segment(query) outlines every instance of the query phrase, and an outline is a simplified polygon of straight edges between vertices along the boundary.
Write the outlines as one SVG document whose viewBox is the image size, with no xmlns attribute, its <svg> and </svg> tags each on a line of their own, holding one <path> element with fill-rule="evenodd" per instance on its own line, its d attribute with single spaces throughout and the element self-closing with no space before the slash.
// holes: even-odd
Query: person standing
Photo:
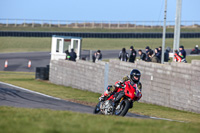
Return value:
<svg viewBox="0 0 200 133">
<path fill-rule="evenodd" d="M 141 60 L 145 61 L 146 59 L 146 54 L 141 51 L 143 50 L 138 50 L 138 54 L 140 55 L 140 60 Z"/>
<path fill-rule="evenodd" d="M 135 61 L 135 57 L 136 59 L 137 54 L 134 48 L 133 47 L 132 45 L 130 48 L 131 54 L 130 52 L 129 62 L 130 62 L 134 63 Z"/>
<path fill-rule="evenodd" d="M 77 56 L 75 52 L 74 53 L 74 49 L 71 49 L 70 56 L 70 60 L 72 61 L 76 61 Z"/>
<path fill-rule="evenodd" d="M 127 53 L 125 48 L 122 48 L 122 52 L 121 50 L 119 54 L 119 59 L 122 61 L 126 61 L 127 62 L 129 56 L 128 53 Z"/>
<path fill-rule="evenodd" d="M 94 53 L 92 59 L 93 57 L 93 62 L 96 62 L 102 60 L 102 54 L 100 50 L 98 50 L 98 51 Z"/>
<path fill-rule="evenodd" d="M 161 53 L 158 48 L 155 48 L 155 57 L 157 58 L 157 62 L 160 63 L 161 63 Z"/>
<path fill-rule="evenodd" d="M 66 60 L 69 60 L 70 58 L 70 54 L 68 50 L 65 51 L 66 55 Z"/>
<path fill-rule="evenodd" d="M 170 48 L 168 47 L 167 47 L 165 52 L 164 55 L 164 62 L 168 62 L 170 60 L 169 57 Z"/>
<path fill-rule="evenodd" d="M 186 58 L 186 51 L 184 50 L 184 46 L 181 45 L 179 48 L 179 54 L 183 60 L 184 59 Z"/>
<path fill-rule="evenodd" d="M 148 46 L 146 46 L 145 50 L 146 52 L 146 56 L 150 50 L 150 47 Z"/>
<path fill-rule="evenodd" d="M 154 51 L 150 50 L 147 55 L 149 57 L 146 57 L 146 62 L 152 62 L 152 58 L 153 52 Z"/>
</svg>

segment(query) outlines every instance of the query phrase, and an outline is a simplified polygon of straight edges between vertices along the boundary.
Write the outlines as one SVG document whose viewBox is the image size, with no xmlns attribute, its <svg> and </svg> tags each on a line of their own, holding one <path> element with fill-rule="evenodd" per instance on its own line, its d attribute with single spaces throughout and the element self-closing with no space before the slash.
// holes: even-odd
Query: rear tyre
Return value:
<svg viewBox="0 0 200 133">
<path fill-rule="evenodd" d="M 115 110 L 115 115 L 124 116 L 126 115 L 131 105 L 131 104 L 127 99 L 125 100 L 124 100 L 120 108 L 121 109 Z"/>
<path fill-rule="evenodd" d="M 96 106 L 93 112 L 95 114 L 101 114 L 100 107 L 100 101 Z"/>
</svg>

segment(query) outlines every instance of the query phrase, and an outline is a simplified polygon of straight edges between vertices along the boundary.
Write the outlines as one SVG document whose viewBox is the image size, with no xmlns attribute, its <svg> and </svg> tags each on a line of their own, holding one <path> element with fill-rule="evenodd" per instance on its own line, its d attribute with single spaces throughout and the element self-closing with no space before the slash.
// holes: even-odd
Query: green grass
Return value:
<svg viewBox="0 0 200 133">
<path fill-rule="evenodd" d="M 67 111 L 54 111 L 46 109 L 28 109 L 8 107 L 0 107 L 0 115 L 1 119 L 0 124 L 0 132 L 3 133 L 60 133 L 64 132 L 71 133 L 80 133 L 78 132 L 85 133 L 119 133 L 126 132 L 149 133 L 182 133 L 186 132 L 195 133 L 199 133 L 200 128 L 199 127 L 199 123 L 184 123 L 174 122 L 159 120 L 144 119 L 126 118 L 111 116 L 96 115 L 76 113 Z"/>
<path fill-rule="evenodd" d="M 186 57 L 187 63 L 191 63 L 192 60 L 200 60 L 200 56 L 199 55 L 197 56 L 188 56 Z"/>
<path fill-rule="evenodd" d="M 165 120 L 140 119 L 123 117 L 109 116 L 97 115 L 76 113 L 69 111 L 57 111 L 46 109 L 30 109 L 9 107 L 1 106 L 0 109 L 0 132 L 5 133 L 36 133 L 45 133 L 76 132 L 89 132 L 93 133 L 100 132 L 100 133 L 104 132 L 108 133 L 112 132 L 116 133 L 127 132 L 152 133 L 158 132 L 167 133 L 181 133 L 186 132 L 195 133 L 199 133 L 200 129 L 200 114 L 177 110 L 165 107 L 150 104 L 140 103 L 134 103 L 134 107 L 130 111 L 135 113 L 152 116 L 167 118 L 181 121 L 185 121 L 187 123 L 165 121 Z M 53 96 L 59 97 L 63 99 L 76 99 L 84 102 L 88 102 L 96 104 L 98 102 L 98 98 L 101 94 L 75 89 L 70 87 L 66 87 L 52 84 L 46 81 L 34 80 L 34 73 L 22 72 L 0 72 L 0 81 L 6 82 L 32 90 L 40 92 Z"/>
<path fill-rule="evenodd" d="M 110 29 L 102 28 L 104 29 L 98 28 L 85 28 L 87 29 L 81 28 L 73 28 L 59 27 L 61 28 L 57 27 L 33 27 L 35 28 L 29 27 L 0 27 L 0 31 L 51 31 L 68 32 L 163 32 L 163 29 L 161 28 L 143 28 L 139 27 L 134 29 Z M 196 28 L 192 28 L 188 27 L 190 28 L 181 28 L 181 32 L 200 32 L 200 26 L 199 28 L 195 27 Z M 169 32 L 174 32 L 174 28 L 167 28 L 166 31 Z"/>
<path fill-rule="evenodd" d="M 0 72 L 0 81 L 1 81 L 13 84 L 22 87 L 39 92 L 53 96 L 74 101 L 74 100 L 80 102 L 78 103 L 88 104 L 93 106 L 98 102 L 98 98 L 101 94 L 81 90 L 72 88 L 70 87 L 66 87 L 53 84 L 50 83 L 46 81 L 34 80 L 34 73 L 20 72 Z M 193 113 L 189 112 L 176 110 L 171 108 L 164 107 L 150 104 L 142 103 L 136 103 L 138 102 L 134 103 L 134 108 L 130 110 L 132 112 L 144 115 L 167 118 L 182 121 L 190 122 L 195 123 L 199 123 L 200 125 L 200 114 Z"/>
<path fill-rule="evenodd" d="M 132 44 L 136 49 L 143 49 L 147 46 L 151 46 L 149 47 L 154 48 L 161 46 L 162 42 L 162 39 L 114 39 L 105 39 L 107 38 L 101 39 L 87 38 L 83 38 L 82 45 L 82 49 L 86 49 L 97 50 L 97 49 L 104 50 L 113 50 L 121 49 L 124 47 L 128 50 Z M 27 37 L 0 37 L 0 52 L 6 53 L 7 52 L 22 52 L 41 51 L 50 51 L 51 49 L 51 38 Z M 194 38 L 190 39 L 182 39 L 180 40 L 180 44 L 185 46 L 186 49 L 190 48 L 190 49 L 194 47 L 196 45 L 200 45 L 200 38 Z M 173 39 L 166 39 L 166 47 L 169 46 L 172 48 L 173 44 Z"/>
<path fill-rule="evenodd" d="M 51 38 L 41 38 L 37 37 L 39 38 L 22 37 L 0 37 L 0 52 L 23 52 L 40 51 L 50 51 L 51 47 Z"/>
</svg>

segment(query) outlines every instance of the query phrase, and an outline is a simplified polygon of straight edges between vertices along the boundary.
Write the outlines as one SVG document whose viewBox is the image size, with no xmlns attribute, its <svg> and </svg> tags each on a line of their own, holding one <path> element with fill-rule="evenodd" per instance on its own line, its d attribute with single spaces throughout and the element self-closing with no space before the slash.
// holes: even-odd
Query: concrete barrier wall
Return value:
<svg viewBox="0 0 200 133">
<path fill-rule="evenodd" d="M 141 80 L 143 87 L 143 96 L 141 101 L 154 104 L 170 107 L 182 110 L 185 110 L 200 113 L 200 61 L 193 60 L 191 64 L 177 63 L 173 62 L 167 65 L 165 65 L 154 63 L 149 63 L 140 61 L 134 64 L 124 62 L 120 62 L 116 60 L 111 60 L 109 66 L 109 84 L 110 84 L 129 73 L 131 69 L 136 68 L 140 70 L 142 74 Z"/>
<path fill-rule="evenodd" d="M 65 60 L 61 60 L 55 61 L 57 60 L 52 60 L 50 63 L 50 81 L 53 83 L 66 86 L 70 86 L 76 88 L 91 91 L 101 93 L 103 93 L 104 89 L 104 78 L 105 62 L 94 63 L 78 60 L 80 61 L 74 62 Z"/>
<path fill-rule="evenodd" d="M 142 74 L 141 81 L 143 85 L 143 96 L 141 100 L 143 102 L 155 104 L 173 108 L 195 112 L 200 113 L 200 61 L 193 60 L 191 64 L 181 63 L 177 63 L 173 62 L 165 65 L 154 63 L 150 63 L 139 61 L 133 64 L 133 63 L 122 62 L 117 60 L 110 60 L 109 65 L 108 84 L 114 84 L 118 80 L 122 79 L 122 77 L 128 75 L 133 68 L 136 68 L 140 70 Z M 104 77 L 105 69 L 105 62 L 94 63 L 83 61 L 72 62 L 63 60 L 57 61 L 51 61 L 50 72 L 50 82 L 54 83 L 67 86 L 71 86 L 77 88 L 102 93 L 104 89 L 104 83 L 105 75 Z"/>
</svg>

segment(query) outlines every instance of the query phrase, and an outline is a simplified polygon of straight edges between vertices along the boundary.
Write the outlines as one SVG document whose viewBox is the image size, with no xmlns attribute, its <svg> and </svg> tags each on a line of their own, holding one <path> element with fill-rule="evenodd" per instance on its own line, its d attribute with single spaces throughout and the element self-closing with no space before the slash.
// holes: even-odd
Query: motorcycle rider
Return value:
<svg viewBox="0 0 200 133">
<path fill-rule="evenodd" d="M 139 70 L 135 69 L 133 69 L 130 74 L 130 77 L 127 76 L 123 77 L 123 80 L 118 82 L 115 86 L 110 85 L 106 88 L 108 89 L 104 92 L 105 93 L 100 96 L 102 97 L 99 97 L 99 101 L 104 101 L 106 97 L 110 95 L 112 93 L 113 93 L 117 92 L 118 88 L 121 88 L 124 83 L 130 80 L 130 85 L 131 85 L 136 89 L 135 94 L 134 102 L 135 101 L 139 101 L 142 96 L 142 85 L 140 81 L 141 74 Z M 114 96 L 114 101 L 113 101 L 114 103 L 121 99 L 122 95 L 123 97 L 124 92 L 119 93 L 121 92 L 117 93 L 119 94 L 116 93 Z"/>
</svg>

